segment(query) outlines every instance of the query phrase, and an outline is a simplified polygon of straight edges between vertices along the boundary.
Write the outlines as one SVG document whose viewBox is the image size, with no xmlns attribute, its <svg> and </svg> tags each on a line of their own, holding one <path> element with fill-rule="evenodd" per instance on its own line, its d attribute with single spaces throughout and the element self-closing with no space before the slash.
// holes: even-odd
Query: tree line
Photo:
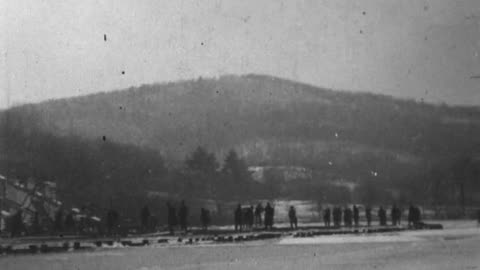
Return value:
<svg viewBox="0 0 480 270">
<path fill-rule="evenodd" d="M 84 206 L 101 211 L 112 203 L 126 216 L 137 217 L 138 209 L 149 200 L 157 200 L 147 196 L 149 191 L 160 191 L 171 197 L 184 198 L 195 198 L 218 201 L 245 201 L 251 199 L 273 199 L 277 198 L 318 200 L 322 202 L 339 203 L 343 202 L 388 203 L 395 201 L 402 203 L 416 202 L 433 205 L 455 205 L 466 206 L 479 203 L 478 196 L 480 190 L 478 178 L 479 161 L 473 148 L 471 152 L 463 151 L 455 155 L 424 159 L 417 167 L 397 167 L 386 161 L 380 161 L 364 155 L 356 158 L 367 162 L 357 164 L 353 162 L 329 170 L 317 160 L 312 161 L 309 168 L 314 171 L 312 178 L 284 181 L 281 171 L 265 171 L 265 183 L 254 182 L 248 170 L 247 160 L 231 149 L 221 160 L 211 151 L 204 147 L 198 147 L 186 156 L 182 163 L 170 163 L 158 152 L 150 149 L 118 143 L 105 136 L 100 136 L 96 139 L 87 139 L 73 135 L 59 136 L 43 131 L 34 118 L 30 118 L 13 113 L 5 112 L 0 120 L 0 171 L 10 178 L 27 179 L 31 177 L 40 181 L 53 181 L 57 183 L 59 198 L 69 205 Z M 345 187 L 332 185 L 324 180 L 329 177 L 347 177 L 357 180 L 358 185 L 353 194 Z M 390 166 L 395 168 L 389 176 L 381 171 L 377 177 L 359 174 L 360 169 L 364 171 L 373 163 L 385 167 Z M 393 197 L 394 193 L 399 193 L 400 197 Z M 279 155 L 288 155 L 279 151 Z"/>
</svg>

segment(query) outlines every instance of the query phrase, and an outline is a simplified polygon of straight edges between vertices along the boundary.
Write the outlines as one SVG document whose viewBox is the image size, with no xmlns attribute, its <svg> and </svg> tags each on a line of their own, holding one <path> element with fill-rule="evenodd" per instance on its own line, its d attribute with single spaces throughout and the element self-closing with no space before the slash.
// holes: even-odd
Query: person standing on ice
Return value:
<svg viewBox="0 0 480 270">
<path fill-rule="evenodd" d="M 392 206 L 392 208 L 390 212 L 391 212 L 391 216 L 390 214 L 391 217 L 393 227 L 394 226 L 396 225 L 396 211 L 395 206 L 396 205 Z"/>
<path fill-rule="evenodd" d="M 352 210 L 347 206 L 344 210 L 344 226 L 349 227 L 353 226 L 352 225 Z"/>
<path fill-rule="evenodd" d="M 117 212 L 113 209 L 109 209 L 107 213 L 106 222 L 107 233 L 112 236 L 115 232 L 118 225 L 118 218 L 119 216 Z M 66 219 L 65 224 L 67 228 L 67 231 L 71 231 L 74 225 L 73 224 L 74 222 L 72 213 L 68 213 Z"/>
<path fill-rule="evenodd" d="M 418 225 L 421 221 L 421 212 L 419 207 L 415 206 L 414 209 L 413 219 L 413 223 L 414 225 Z"/>
<path fill-rule="evenodd" d="M 206 232 L 210 223 L 210 214 L 209 210 L 205 209 L 206 208 L 201 208 L 200 213 L 200 218 L 202 226 L 202 229 Z"/>
<path fill-rule="evenodd" d="M 345 209 L 344 207 L 343 214 L 343 221 L 344 227 L 348 227 L 348 207 L 346 207 Z"/>
<path fill-rule="evenodd" d="M 234 223 L 235 231 L 242 230 L 242 218 L 243 214 L 242 211 L 241 204 L 238 204 L 236 209 L 234 213 Z"/>
<path fill-rule="evenodd" d="M 334 225 L 335 227 L 339 227 L 341 224 L 342 215 L 342 211 L 341 211 L 340 207 L 334 207 L 333 212 L 333 219 Z"/>
<path fill-rule="evenodd" d="M 353 213 L 351 208 L 347 207 L 347 212 L 348 216 L 347 220 L 348 222 L 348 226 L 351 227 L 353 223 Z"/>
<path fill-rule="evenodd" d="M 330 227 L 330 219 L 331 217 L 330 208 L 327 207 L 324 211 L 323 219 L 324 221 L 325 227 Z"/>
<path fill-rule="evenodd" d="M 261 227 L 262 225 L 262 215 L 264 211 L 264 209 L 261 203 L 258 203 L 255 209 L 255 223 L 257 227 Z"/>
<path fill-rule="evenodd" d="M 167 220 L 168 228 L 171 235 L 173 235 L 175 226 L 177 226 L 177 219 L 175 207 L 169 202 L 167 202 L 167 214 L 168 212 Z"/>
<path fill-rule="evenodd" d="M 409 226 L 413 225 L 414 221 L 414 214 L 415 210 L 413 206 L 411 205 L 410 204 L 408 215 L 408 226 Z"/>
<path fill-rule="evenodd" d="M 392 210 L 391 208 L 391 213 L 392 225 L 395 226 L 398 224 L 399 224 L 400 216 L 401 215 L 400 210 L 396 205 L 393 205 Z"/>
<path fill-rule="evenodd" d="M 357 206 L 355 204 L 353 207 L 353 218 L 355 226 L 356 227 L 360 226 L 359 225 L 359 210 Z"/>
<path fill-rule="evenodd" d="M 399 207 L 397 207 L 397 215 L 396 220 L 397 218 L 397 224 L 400 225 L 401 225 L 402 211 L 403 210 Z"/>
<path fill-rule="evenodd" d="M 141 215 L 140 215 L 142 231 L 145 232 L 149 229 L 149 224 L 150 218 L 151 216 L 150 211 L 147 205 L 146 205 L 142 208 L 141 213 Z"/>
<path fill-rule="evenodd" d="M 183 229 L 186 233 L 187 231 L 187 223 L 188 209 L 186 205 L 185 206 L 185 201 L 182 201 L 181 204 L 179 211 L 179 220 L 182 231 Z"/>
<path fill-rule="evenodd" d="M 379 211 L 378 209 L 379 224 L 382 226 L 386 226 L 386 211 L 382 208 L 384 207 L 380 207 Z"/>
<path fill-rule="evenodd" d="M 251 231 L 253 229 L 254 221 L 254 206 L 252 205 L 248 208 L 247 212 L 248 216 L 248 226 Z"/>
<path fill-rule="evenodd" d="M 367 206 L 365 210 L 365 214 L 367 221 L 367 226 L 371 226 L 372 215 L 371 214 L 371 207 L 369 206 Z"/>
<path fill-rule="evenodd" d="M 296 229 L 298 228 L 296 212 L 295 208 L 292 206 L 291 205 L 288 213 L 290 224 L 291 229 Z"/>
<path fill-rule="evenodd" d="M 272 229 L 273 227 L 274 209 L 268 202 L 265 208 L 265 229 Z"/>
</svg>

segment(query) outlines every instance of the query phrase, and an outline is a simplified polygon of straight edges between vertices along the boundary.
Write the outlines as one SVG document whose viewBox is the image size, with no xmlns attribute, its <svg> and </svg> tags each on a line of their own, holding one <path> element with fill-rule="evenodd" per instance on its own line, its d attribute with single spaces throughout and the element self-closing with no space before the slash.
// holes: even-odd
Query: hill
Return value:
<svg viewBox="0 0 480 270">
<path fill-rule="evenodd" d="M 214 152 L 221 160 L 229 149 L 233 148 L 252 166 L 304 167 L 312 171 L 310 184 L 302 184 L 304 189 L 284 186 L 282 196 L 287 196 L 314 193 L 311 188 L 319 183 L 338 180 L 364 185 L 368 179 L 381 182 L 384 188 L 392 187 L 412 196 L 411 187 L 415 186 L 417 197 L 421 197 L 425 189 L 433 190 L 433 183 L 440 183 L 430 175 L 443 169 L 449 173 L 440 173 L 442 180 L 450 177 L 450 165 L 461 156 L 476 160 L 480 151 L 480 109 L 476 107 L 454 107 L 421 103 L 411 100 L 403 100 L 376 94 L 335 91 L 301 83 L 263 75 L 228 76 L 210 79 L 201 79 L 142 86 L 119 91 L 51 101 L 15 107 L 1 113 L 2 135 L 0 148 L 4 154 L 1 158 L 3 164 L 14 159 L 25 162 L 31 158 L 20 152 L 28 145 L 14 149 L 7 147 L 20 138 L 15 132 L 30 133 L 34 131 L 56 139 L 73 138 L 86 143 L 107 141 L 120 147 L 134 147 L 138 152 L 130 154 L 153 153 L 160 154 L 170 167 L 174 167 L 199 145 Z M 45 156 L 50 152 L 46 149 L 34 153 Z M 323 184 L 316 188 L 324 188 Z"/>
<path fill-rule="evenodd" d="M 462 152 L 480 143 L 480 109 L 418 103 L 410 100 L 400 100 L 380 95 L 334 91 L 268 76 L 247 75 L 243 76 L 224 76 L 217 79 L 202 79 L 154 85 L 147 85 L 120 91 L 52 101 L 13 108 L 9 112 L 33 119 L 46 132 L 62 136 L 73 134 L 86 138 L 107 138 L 112 141 L 154 149 L 171 159 L 181 159 L 198 145 L 202 145 L 220 154 L 233 146 L 238 147 L 247 155 L 255 153 L 253 145 L 257 145 L 261 153 L 272 144 L 281 143 L 308 145 L 322 150 L 322 143 L 338 141 L 352 143 L 348 148 L 360 149 L 365 148 L 392 151 L 424 156 Z M 266 156 L 255 156 L 255 159 L 271 159 Z"/>
</svg>

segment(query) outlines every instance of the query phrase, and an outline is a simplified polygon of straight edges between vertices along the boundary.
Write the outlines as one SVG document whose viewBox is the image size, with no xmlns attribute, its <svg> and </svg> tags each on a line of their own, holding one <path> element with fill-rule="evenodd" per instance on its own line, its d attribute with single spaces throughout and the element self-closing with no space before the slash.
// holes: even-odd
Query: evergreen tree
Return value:
<svg viewBox="0 0 480 270">
<path fill-rule="evenodd" d="M 191 156 L 187 157 L 186 163 L 187 169 L 207 174 L 212 174 L 216 172 L 219 166 L 215 156 L 213 153 L 208 153 L 204 148 L 199 146 L 192 154 Z"/>
<path fill-rule="evenodd" d="M 184 192 L 188 192 L 184 195 L 192 195 L 191 192 L 196 192 L 196 195 L 205 196 L 212 198 L 216 198 L 218 193 L 217 188 L 217 172 L 219 165 L 214 154 L 215 153 L 210 153 L 202 147 L 198 147 L 185 161 L 186 169 L 182 175 L 180 176 L 185 183 L 185 188 Z"/>
<path fill-rule="evenodd" d="M 230 150 L 225 159 L 222 169 L 222 173 L 227 186 L 231 189 L 228 193 L 229 195 L 234 190 L 237 196 L 242 197 L 250 192 L 250 174 L 247 167 L 246 162 L 238 156 L 234 149 Z"/>
</svg>

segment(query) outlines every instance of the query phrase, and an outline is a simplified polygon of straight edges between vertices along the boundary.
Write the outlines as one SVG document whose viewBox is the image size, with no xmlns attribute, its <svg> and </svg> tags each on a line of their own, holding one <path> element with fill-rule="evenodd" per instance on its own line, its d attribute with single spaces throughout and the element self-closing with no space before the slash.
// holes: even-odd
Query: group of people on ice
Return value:
<svg viewBox="0 0 480 270">
<path fill-rule="evenodd" d="M 181 229 L 185 231 L 187 231 L 187 225 L 188 209 L 185 203 L 186 202 L 182 200 L 178 213 L 178 217 L 174 207 L 170 202 L 167 202 L 167 206 L 168 218 L 167 217 L 168 228 L 171 234 L 175 233 L 174 232 L 174 228 L 179 224 Z M 206 218 L 207 219 L 204 215 L 208 215 L 208 222 L 209 224 L 209 213 L 205 213 L 204 211 L 209 211 L 202 208 L 201 215 L 201 219 L 207 221 Z M 209 225 L 204 225 L 205 227 Z"/>
<path fill-rule="evenodd" d="M 260 202 L 255 208 L 253 205 L 245 208 L 242 208 L 241 204 L 238 204 L 234 212 L 234 225 L 235 231 L 243 230 L 244 229 L 251 230 L 254 225 L 258 227 L 262 227 L 262 226 L 266 229 L 272 229 L 273 225 L 274 217 L 274 208 L 268 202 L 264 208 Z M 264 219 L 261 218 L 264 213 Z"/>
<path fill-rule="evenodd" d="M 250 230 L 254 228 L 269 230 L 273 228 L 275 211 L 273 206 L 268 202 L 265 207 L 260 202 L 255 206 L 251 205 L 243 208 L 239 203 L 233 212 L 234 218 L 234 227 L 235 231 Z M 360 207 L 354 204 L 352 208 L 348 207 L 343 208 L 336 206 L 332 208 L 327 207 L 323 209 L 323 216 L 324 226 L 328 227 L 332 226 L 337 227 L 343 226 L 347 227 L 360 226 Z M 184 201 L 182 201 L 177 213 L 176 209 L 171 203 L 167 203 L 168 217 L 168 229 L 172 235 L 176 226 L 179 225 L 182 230 L 187 231 L 187 227 L 188 209 Z M 414 226 L 420 222 L 421 216 L 420 209 L 414 206 L 410 206 L 408 212 L 408 225 Z M 402 214 L 402 210 L 394 204 L 390 210 L 391 225 L 395 226 L 401 224 Z M 203 230 L 206 230 L 211 223 L 210 211 L 205 208 L 200 208 L 200 219 Z M 288 212 L 288 218 L 291 229 L 298 229 L 298 220 L 296 210 L 294 206 L 290 206 Z M 387 226 L 387 210 L 380 206 L 377 211 L 378 222 L 380 226 Z M 372 222 L 372 208 L 366 205 L 364 214 L 367 226 L 371 226 Z"/>
<path fill-rule="evenodd" d="M 332 225 L 331 221 L 333 221 L 333 226 L 341 226 L 343 216 L 343 225 L 347 227 L 359 226 L 360 218 L 360 211 L 358 206 L 354 205 L 352 210 L 350 207 L 345 207 L 343 210 L 339 207 L 334 207 L 333 210 L 327 207 L 323 211 L 323 219 L 325 227 L 329 227 Z M 414 225 L 419 223 L 421 219 L 421 214 L 419 208 L 415 206 L 410 206 L 408 212 L 408 225 Z M 402 210 L 394 204 L 390 211 L 390 215 L 392 224 L 393 226 L 400 225 L 402 216 Z M 377 214 L 379 225 L 383 226 L 387 226 L 387 212 L 382 206 L 377 210 Z M 368 206 L 365 209 L 365 217 L 367 226 L 371 226 L 372 218 L 372 208 Z"/>
</svg>

